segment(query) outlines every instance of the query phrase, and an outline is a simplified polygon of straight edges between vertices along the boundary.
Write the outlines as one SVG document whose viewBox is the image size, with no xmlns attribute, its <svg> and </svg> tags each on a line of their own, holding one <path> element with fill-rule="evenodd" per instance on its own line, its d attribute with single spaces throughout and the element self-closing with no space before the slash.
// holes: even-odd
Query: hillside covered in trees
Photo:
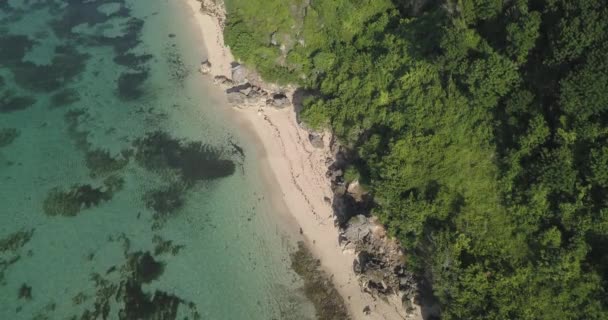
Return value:
<svg viewBox="0 0 608 320">
<path fill-rule="evenodd" d="M 269 82 L 295 83 L 317 93 L 306 101 L 301 117 L 312 127 L 330 127 L 357 156 L 350 170 L 374 195 L 374 212 L 406 249 L 409 267 L 430 281 L 442 307 L 442 319 L 608 319 L 608 85 L 608 2 L 601 0 L 439 0 L 226 0 L 228 15 L 225 37 L 236 57 L 256 68 Z"/>
</svg>

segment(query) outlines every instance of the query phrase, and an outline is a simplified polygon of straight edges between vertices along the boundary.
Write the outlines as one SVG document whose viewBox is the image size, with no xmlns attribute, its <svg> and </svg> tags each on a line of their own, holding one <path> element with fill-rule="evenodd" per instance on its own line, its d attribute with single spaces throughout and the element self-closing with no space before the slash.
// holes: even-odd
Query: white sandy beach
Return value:
<svg viewBox="0 0 608 320">
<path fill-rule="evenodd" d="M 269 186 L 271 195 L 278 212 L 283 213 L 301 229 L 312 252 L 321 262 L 323 268 L 332 278 L 335 285 L 345 300 L 353 319 L 407 319 L 397 296 L 391 303 L 375 299 L 370 295 L 362 291 L 353 269 L 354 253 L 344 252 L 338 242 L 338 228 L 334 225 L 331 205 L 332 193 L 329 180 L 326 176 L 327 167 L 326 161 L 329 156 L 328 147 L 321 149 L 314 148 L 309 141 L 307 132 L 297 124 L 295 111 L 291 108 L 278 109 L 267 107 L 233 108 L 234 116 L 246 131 L 251 133 L 259 148 L 261 168 Z M 229 50 L 224 46 L 221 26 L 217 18 L 200 12 L 201 3 L 196 0 L 186 0 L 193 11 L 193 17 L 200 28 L 205 41 L 206 55 L 211 64 L 211 76 L 222 75 L 231 77 L 230 63 L 234 60 Z M 371 315 L 365 315 L 362 309 L 368 305 L 371 309 Z M 329 137 L 324 138 L 327 147 Z"/>
</svg>

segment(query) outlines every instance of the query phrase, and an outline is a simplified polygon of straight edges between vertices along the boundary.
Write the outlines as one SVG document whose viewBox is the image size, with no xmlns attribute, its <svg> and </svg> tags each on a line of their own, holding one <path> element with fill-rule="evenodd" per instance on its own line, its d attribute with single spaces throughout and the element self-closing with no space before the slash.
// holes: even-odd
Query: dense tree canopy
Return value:
<svg viewBox="0 0 608 320">
<path fill-rule="evenodd" d="M 608 2 L 600 0 L 451 0 L 447 1 L 317 0 L 307 5 L 303 0 L 228 0 L 229 18 L 225 36 L 238 58 L 258 68 L 267 79 L 280 82 L 296 82 L 320 93 L 307 101 L 302 117 L 312 126 L 329 126 L 358 156 L 354 169 L 375 197 L 375 213 L 406 248 L 409 265 L 430 280 L 441 305 L 443 319 L 608 319 L 608 80 Z M 274 8 L 272 14 L 259 8 Z"/>
</svg>

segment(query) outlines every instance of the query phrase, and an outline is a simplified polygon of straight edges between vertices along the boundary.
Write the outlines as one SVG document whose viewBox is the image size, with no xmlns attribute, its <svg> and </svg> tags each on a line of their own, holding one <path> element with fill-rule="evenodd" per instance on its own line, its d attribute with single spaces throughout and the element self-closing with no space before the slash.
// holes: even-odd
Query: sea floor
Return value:
<svg viewBox="0 0 608 320">
<path fill-rule="evenodd" d="M 153 0 L 91 1 L 77 0 L 19 1 L 0 1 L 0 319 L 310 319 L 315 311 L 302 292 L 302 281 L 290 268 L 290 253 L 295 249 L 294 240 L 279 226 L 258 174 L 255 151 L 222 109 L 223 105 L 207 81 L 196 71 L 200 60 L 200 40 L 188 24 L 187 11 L 178 0 Z"/>
</svg>

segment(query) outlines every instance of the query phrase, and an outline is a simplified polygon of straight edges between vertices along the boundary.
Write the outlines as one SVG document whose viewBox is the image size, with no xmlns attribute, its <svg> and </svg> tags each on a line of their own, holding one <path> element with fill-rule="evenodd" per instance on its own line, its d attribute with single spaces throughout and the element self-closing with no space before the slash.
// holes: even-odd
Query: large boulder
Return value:
<svg viewBox="0 0 608 320">
<path fill-rule="evenodd" d="M 363 245 L 367 242 L 370 235 L 374 226 L 369 220 L 368 218 L 362 215 L 360 215 L 350 218 L 345 227 L 342 231 L 341 238 L 342 240 L 347 242 L 352 243 L 359 247 Z"/>
<path fill-rule="evenodd" d="M 358 202 L 362 202 L 367 194 L 367 192 L 361 185 L 358 180 L 356 180 L 350 183 L 349 182 L 347 189 L 347 193 L 351 196 Z"/>
<path fill-rule="evenodd" d="M 323 138 L 320 134 L 316 133 L 309 133 L 309 135 L 308 137 L 310 142 L 313 147 L 320 149 L 324 148 L 324 145 Z"/>
<path fill-rule="evenodd" d="M 249 72 L 243 65 L 237 64 L 232 68 L 232 79 L 235 84 L 243 84 L 249 81 L 247 79 Z"/>
</svg>

